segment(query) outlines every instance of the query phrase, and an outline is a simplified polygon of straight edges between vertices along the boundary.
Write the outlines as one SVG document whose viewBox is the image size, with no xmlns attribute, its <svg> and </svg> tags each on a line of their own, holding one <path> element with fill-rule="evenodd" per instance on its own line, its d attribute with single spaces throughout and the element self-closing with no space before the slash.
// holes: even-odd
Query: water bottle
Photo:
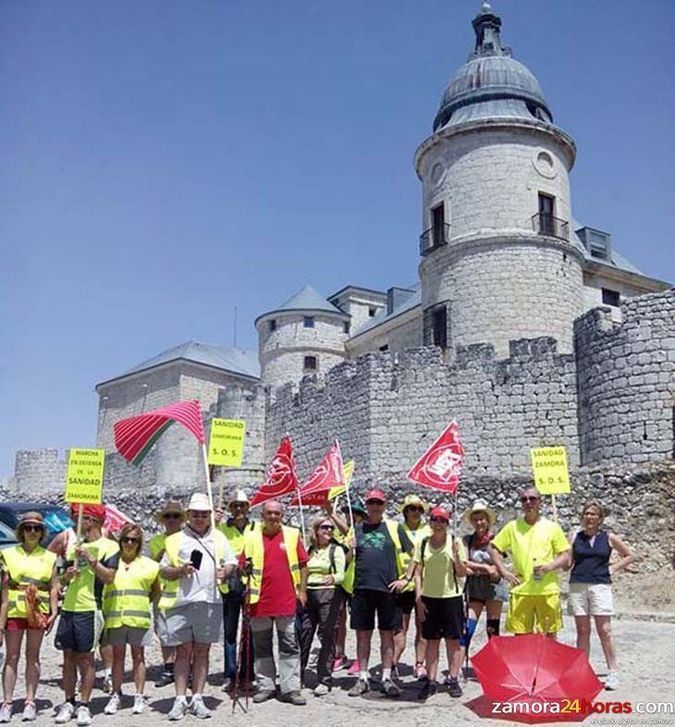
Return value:
<svg viewBox="0 0 675 727">
<path fill-rule="evenodd" d="M 540 581 L 542 580 L 542 576 L 536 573 L 534 569 L 536 568 L 537 562 L 536 558 L 533 558 L 533 580 L 536 581 Z"/>
</svg>

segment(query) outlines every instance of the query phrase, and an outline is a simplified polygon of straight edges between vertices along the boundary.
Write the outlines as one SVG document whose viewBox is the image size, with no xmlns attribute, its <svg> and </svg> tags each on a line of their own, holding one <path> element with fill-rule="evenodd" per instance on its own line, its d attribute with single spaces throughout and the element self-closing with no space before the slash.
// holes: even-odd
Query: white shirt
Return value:
<svg viewBox="0 0 675 727">
<path fill-rule="evenodd" d="M 223 554 L 222 563 L 216 564 L 215 546 L 212 528 L 209 528 L 203 536 L 199 536 L 187 525 L 181 532 L 178 555 L 181 564 L 190 562 L 191 553 L 196 550 L 202 553 L 202 558 L 200 569 L 196 571 L 190 576 L 185 576 L 180 579 L 176 605 L 198 602 L 221 603 L 221 597 L 215 573 L 216 567 L 236 565 L 237 561 L 226 539 Z M 161 567 L 171 566 L 166 552 L 161 561 Z"/>
</svg>

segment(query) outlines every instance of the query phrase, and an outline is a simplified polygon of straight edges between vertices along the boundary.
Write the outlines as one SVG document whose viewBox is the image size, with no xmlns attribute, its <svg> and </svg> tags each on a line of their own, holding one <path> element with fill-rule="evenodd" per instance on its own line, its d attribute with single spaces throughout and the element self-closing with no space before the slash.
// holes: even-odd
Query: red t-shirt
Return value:
<svg viewBox="0 0 675 727">
<path fill-rule="evenodd" d="M 282 531 L 279 531 L 275 536 L 268 536 L 263 533 L 264 555 L 264 563 L 259 601 L 251 606 L 251 615 L 255 617 L 283 617 L 294 616 L 296 612 L 296 593 L 289 566 Z M 307 564 L 308 556 L 304 546 L 298 537 L 297 554 L 299 564 L 302 568 Z"/>
</svg>

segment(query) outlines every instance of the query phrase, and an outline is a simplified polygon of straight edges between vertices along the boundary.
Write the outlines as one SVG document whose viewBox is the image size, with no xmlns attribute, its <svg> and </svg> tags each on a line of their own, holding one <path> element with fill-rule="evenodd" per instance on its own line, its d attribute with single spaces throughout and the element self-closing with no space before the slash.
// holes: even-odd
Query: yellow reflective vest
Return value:
<svg viewBox="0 0 675 727">
<path fill-rule="evenodd" d="M 226 523 L 222 523 L 217 526 L 220 531 L 224 534 L 227 539 L 234 556 L 238 558 L 244 550 L 246 533 L 254 531 L 261 523 L 253 521 L 248 521 L 242 532 L 234 525 L 230 525 Z M 221 589 L 221 592 L 225 594 L 229 592 L 229 586 L 226 582 Z"/>
<path fill-rule="evenodd" d="M 385 519 L 384 522 L 395 548 L 395 557 L 396 561 L 397 577 L 401 578 L 405 572 L 406 568 L 404 560 L 405 551 L 403 551 L 398 531 L 399 523 L 395 521 Z M 346 569 L 342 587 L 347 593 L 352 594 L 354 590 L 356 567 L 356 552 L 348 565 Z M 347 538 L 353 537 L 353 532 L 350 528 Z"/>
<path fill-rule="evenodd" d="M 422 541 L 422 539 L 431 535 L 431 530 L 429 525 L 420 523 L 419 527 L 413 531 L 405 522 L 401 525 L 413 546 L 413 550 L 417 543 Z M 406 552 L 402 552 L 402 560 L 404 567 L 404 573 L 407 571 L 412 555 Z M 403 592 L 415 590 L 415 584 L 414 579 L 403 589 Z"/>
<path fill-rule="evenodd" d="M 264 552 L 263 527 L 258 527 L 251 531 L 246 531 L 244 547 L 246 557 L 252 560 L 252 571 L 249 585 L 250 593 L 250 603 L 254 604 L 259 601 L 264 567 Z M 293 584 L 297 588 L 300 583 L 300 567 L 297 555 L 299 532 L 297 528 L 282 526 L 283 540 Z"/>
<path fill-rule="evenodd" d="M 25 588 L 32 584 L 36 586 L 40 597 L 39 602 L 39 611 L 49 613 L 50 607 L 49 598 L 50 584 L 57 555 L 38 545 L 30 554 L 20 544 L 3 550 L 2 554 L 8 574 L 8 618 L 26 618 Z"/>
<path fill-rule="evenodd" d="M 103 593 L 103 612 L 106 629 L 125 627 L 145 629 L 149 628 L 151 620 L 151 609 L 150 594 L 152 586 L 158 576 L 159 570 L 159 564 L 147 556 L 139 556 L 128 564 L 120 557 L 114 581 L 105 585 Z"/>
<path fill-rule="evenodd" d="M 180 583 L 180 578 L 176 579 L 170 580 L 161 579 L 164 585 L 158 604 L 160 609 L 165 610 L 173 607 L 176 601 Z M 167 556 L 172 567 L 179 567 L 186 563 L 179 558 L 179 553 L 183 532 L 182 530 L 167 537 L 164 546 L 164 551 Z M 228 543 L 226 538 L 220 530 L 216 529 L 213 533 L 215 548 L 215 561 L 219 565 L 224 561 L 225 553 Z M 227 585 L 222 583 L 217 586 L 222 594 L 227 593 Z"/>
</svg>

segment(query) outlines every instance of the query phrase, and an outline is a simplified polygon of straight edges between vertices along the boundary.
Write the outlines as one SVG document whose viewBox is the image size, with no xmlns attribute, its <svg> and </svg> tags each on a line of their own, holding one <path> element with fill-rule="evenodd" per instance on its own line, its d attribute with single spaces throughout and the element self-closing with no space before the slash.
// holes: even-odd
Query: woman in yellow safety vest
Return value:
<svg viewBox="0 0 675 727">
<path fill-rule="evenodd" d="M 11 719 L 13 694 L 17 676 L 17 670 L 23 636 L 26 631 L 26 695 L 23 714 L 23 721 L 34 721 L 36 717 L 35 695 L 39 677 L 39 654 L 44 634 L 51 629 L 58 612 L 58 583 L 56 571 L 56 555 L 47 551 L 40 543 L 47 532 L 42 515 L 36 512 L 28 512 L 22 516 L 16 529 L 16 538 L 20 543 L 1 552 L 5 572 L 2 583 L 2 596 L 0 608 L 0 645 L 4 636 L 6 652 L 3 674 L 4 701 L 0 709 L 0 722 L 7 723 Z"/>
<path fill-rule="evenodd" d="M 119 540 L 120 554 L 114 581 L 105 586 L 103 594 L 103 613 L 105 621 L 104 642 L 113 647 L 113 662 L 112 673 L 113 693 L 104 710 L 104 714 L 115 714 L 120 706 L 127 643 L 131 647 L 132 669 L 135 687 L 135 693 L 132 714 L 141 714 L 146 706 L 143 695 L 146 675 L 144 648 L 151 636 L 151 603 L 159 594 L 159 563 L 141 554 L 143 543 L 143 530 L 133 523 L 126 523 L 120 531 Z"/>
</svg>

